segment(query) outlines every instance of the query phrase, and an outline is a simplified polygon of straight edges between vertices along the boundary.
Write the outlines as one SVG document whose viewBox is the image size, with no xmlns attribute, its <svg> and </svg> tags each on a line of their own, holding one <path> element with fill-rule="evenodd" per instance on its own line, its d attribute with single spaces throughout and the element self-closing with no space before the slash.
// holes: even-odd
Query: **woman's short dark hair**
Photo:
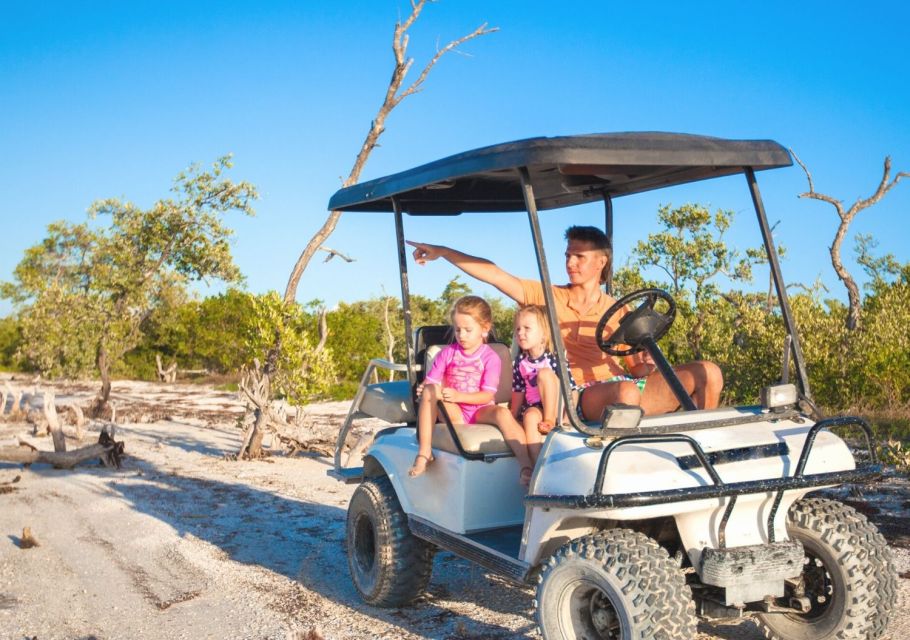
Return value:
<svg viewBox="0 0 910 640">
<path fill-rule="evenodd" d="M 595 249 L 601 250 L 607 258 L 607 263 L 602 271 L 600 280 L 602 284 L 606 283 L 611 266 L 612 260 L 612 248 L 610 240 L 606 234 L 599 228 L 592 226 L 570 226 L 565 233 L 565 239 L 570 242 L 575 241 L 587 243 Z"/>
</svg>

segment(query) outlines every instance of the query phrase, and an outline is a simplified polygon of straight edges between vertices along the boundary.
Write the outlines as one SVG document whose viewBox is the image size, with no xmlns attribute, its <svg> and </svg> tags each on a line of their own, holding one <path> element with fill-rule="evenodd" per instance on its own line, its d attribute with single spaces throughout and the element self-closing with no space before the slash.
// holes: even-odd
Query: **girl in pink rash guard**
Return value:
<svg viewBox="0 0 910 640">
<path fill-rule="evenodd" d="M 478 296 L 465 296 L 455 302 L 450 316 L 456 343 L 447 346 L 436 356 L 418 392 L 420 399 L 418 410 L 418 453 L 409 472 L 410 477 L 421 476 L 433 460 L 432 447 L 432 430 L 438 419 L 437 402 L 441 400 L 454 424 L 497 423 L 498 412 L 494 400 L 500 380 L 502 362 L 495 351 L 485 343 L 492 325 L 492 311 L 487 302 Z M 520 461 L 524 467 L 527 460 L 526 447 L 522 437 L 519 450 L 523 455 Z M 507 439 L 515 437 L 514 430 L 505 425 Z"/>
</svg>

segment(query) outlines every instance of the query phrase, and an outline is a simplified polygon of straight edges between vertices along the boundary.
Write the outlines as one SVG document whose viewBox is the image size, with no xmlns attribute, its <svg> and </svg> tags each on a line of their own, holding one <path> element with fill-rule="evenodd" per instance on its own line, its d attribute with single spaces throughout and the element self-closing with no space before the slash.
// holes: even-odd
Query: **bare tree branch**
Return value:
<svg viewBox="0 0 910 640">
<path fill-rule="evenodd" d="M 407 32 L 419 16 L 426 4 L 426 0 L 411 1 L 412 11 L 404 22 L 397 22 L 393 33 L 392 46 L 395 62 L 392 75 L 383 101 L 371 123 L 370 127 L 348 177 L 343 182 L 343 186 L 349 186 L 357 183 L 367 160 L 385 129 L 386 119 L 404 98 L 414 93 L 423 83 L 431 70 L 442 56 L 469 40 L 497 31 L 499 28 L 487 28 L 485 23 L 469 34 L 453 41 L 437 52 L 418 77 L 405 91 L 399 93 L 405 78 L 413 63 L 413 59 L 407 57 L 407 49 L 409 38 Z M 289 304 L 294 301 L 300 279 L 314 254 L 334 230 L 340 217 L 341 211 L 332 211 L 322 226 L 314 235 L 306 246 L 292 269 L 284 295 L 284 301 Z"/>
<path fill-rule="evenodd" d="M 810 191 L 802 193 L 797 197 L 813 199 L 829 203 L 834 207 L 841 220 L 829 250 L 834 270 L 847 289 L 848 295 L 848 312 L 845 324 L 850 331 L 860 327 L 861 303 L 860 291 L 856 282 L 843 264 L 841 257 L 841 247 L 849 226 L 859 212 L 876 204 L 899 182 L 904 178 L 910 176 L 909 172 L 899 172 L 891 181 L 891 156 L 885 156 L 882 177 L 878 186 L 873 194 L 867 198 L 859 198 L 845 211 L 843 202 L 829 195 L 815 191 L 811 174 L 806 166 L 791 148 L 791 154 L 807 176 Z"/>
<path fill-rule="evenodd" d="M 424 68 L 418 77 L 405 91 L 400 94 L 395 103 L 396 105 L 406 97 L 420 90 L 421 86 L 431 70 L 441 57 L 447 53 L 454 50 L 462 44 L 472 39 L 491 33 L 498 31 L 497 27 L 487 29 L 487 23 L 484 23 L 471 33 L 451 42 L 437 52 Z"/>
</svg>

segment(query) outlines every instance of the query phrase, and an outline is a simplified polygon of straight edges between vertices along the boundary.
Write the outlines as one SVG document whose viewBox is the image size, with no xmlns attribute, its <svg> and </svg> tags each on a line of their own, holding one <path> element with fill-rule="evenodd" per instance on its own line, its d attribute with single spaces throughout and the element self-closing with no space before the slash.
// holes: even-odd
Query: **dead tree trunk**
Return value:
<svg viewBox="0 0 910 640">
<path fill-rule="evenodd" d="M 167 383 L 175 382 L 177 373 L 177 362 L 173 361 L 167 369 L 164 368 L 160 354 L 156 354 L 155 358 L 156 360 L 156 371 L 159 381 Z"/>
<path fill-rule="evenodd" d="M 318 319 L 319 333 L 320 338 L 318 343 L 315 348 L 315 353 L 320 353 L 324 348 L 328 337 L 327 318 L 327 311 L 325 307 L 319 309 Z"/>
<path fill-rule="evenodd" d="M 834 270 L 847 289 L 849 306 L 845 323 L 849 331 L 860 328 L 861 300 L 859 288 L 841 260 L 841 247 L 849 226 L 859 212 L 876 204 L 904 177 L 910 176 L 909 172 L 900 172 L 890 181 L 891 163 L 890 155 L 884 159 L 883 175 L 876 190 L 870 197 L 858 199 L 846 210 L 842 201 L 830 196 L 815 191 L 812 177 L 807 167 L 791 149 L 790 151 L 796 161 L 806 174 L 809 190 L 798 197 L 820 200 L 833 206 L 839 217 L 840 223 L 829 250 Z"/>
<path fill-rule="evenodd" d="M 92 406 L 90 412 L 93 417 L 100 417 L 102 412 L 106 407 L 110 398 L 111 388 L 111 377 L 110 364 L 106 347 L 102 344 L 98 346 L 96 362 L 102 381 L 102 387 Z"/>
<path fill-rule="evenodd" d="M 252 408 L 254 420 L 247 429 L 243 437 L 238 457 L 246 457 L 250 459 L 255 459 L 262 456 L 262 441 L 271 421 L 270 379 L 261 368 L 257 359 L 252 369 L 244 369 L 241 374 L 241 379 L 239 385 L 240 392 Z"/>
<path fill-rule="evenodd" d="M 442 56 L 454 50 L 467 41 L 497 31 L 499 28 L 487 28 L 486 22 L 467 35 L 452 41 L 437 51 L 413 82 L 405 88 L 404 81 L 414 62 L 413 58 L 406 57 L 409 40 L 408 30 L 418 18 L 428 0 L 411 0 L 412 12 L 403 22 L 397 22 L 393 33 L 392 48 L 395 62 L 392 75 L 383 101 L 371 123 L 370 127 L 347 178 L 341 184 L 346 187 L 357 183 L 366 162 L 385 130 L 385 122 L 392 111 L 406 98 L 421 90 L 430 72 Z M 332 211 L 318 231 L 311 238 L 292 269 L 283 298 L 285 305 L 295 304 L 299 281 L 313 256 L 333 232 L 341 215 L 341 211 Z M 262 373 L 267 379 L 274 373 L 281 351 L 281 341 L 276 335 L 276 341 L 268 351 Z M 262 435 L 255 429 L 248 442 L 246 438 L 237 456 L 258 457 L 262 452 L 253 448 L 254 442 L 261 441 Z M 254 426 L 260 423 L 257 417 Z"/>
<path fill-rule="evenodd" d="M 55 399 L 53 391 L 45 391 L 43 395 L 43 408 L 44 414 L 48 427 L 47 427 L 52 437 L 55 452 L 61 453 L 66 451 L 66 447 L 65 438 L 57 412 L 56 413 Z"/>
</svg>

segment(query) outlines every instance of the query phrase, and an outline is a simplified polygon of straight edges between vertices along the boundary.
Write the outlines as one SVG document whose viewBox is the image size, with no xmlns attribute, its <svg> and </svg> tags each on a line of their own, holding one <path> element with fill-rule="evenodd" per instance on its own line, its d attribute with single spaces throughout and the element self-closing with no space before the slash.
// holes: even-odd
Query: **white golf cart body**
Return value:
<svg viewBox="0 0 910 640">
<path fill-rule="evenodd" d="M 805 409 L 811 406 L 805 365 L 755 178 L 755 171 L 792 165 L 788 151 L 773 141 L 735 141 L 678 134 L 627 133 L 524 140 L 471 151 L 394 175 L 343 189 L 334 195 L 329 206 L 333 210 L 394 213 L 408 350 L 407 365 L 372 361 L 339 436 L 333 475 L 348 482 L 384 477 L 390 483 L 411 535 L 474 561 L 517 582 L 533 582 L 546 559 L 569 542 L 606 529 L 623 527 L 645 532 L 658 540 L 676 540 L 677 554 L 684 554 L 704 585 L 714 588 L 711 607 L 699 606 L 699 612 L 741 610 L 752 602 L 764 603 L 764 611 L 775 610 L 769 599 L 784 597 L 786 582 L 802 572 L 802 547 L 788 537 L 787 514 L 792 504 L 813 489 L 873 477 L 881 470 L 874 460 L 858 467 L 848 446 L 830 428 L 856 424 L 870 436 L 868 425 L 855 418 L 813 419 Z M 786 382 L 791 354 L 797 384 L 773 385 L 762 405 L 696 411 L 688 398 L 677 393 L 684 411 L 642 418 L 622 428 L 609 423 L 583 423 L 570 411 L 569 420 L 547 436 L 527 491 L 518 483 L 519 467 L 496 427 L 488 425 L 436 425 L 433 443 L 435 460 L 420 478 L 406 474 L 418 452 L 412 390 L 425 363 L 419 362 L 410 319 L 403 216 L 512 211 L 527 212 L 556 347 L 563 354 L 537 212 L 598 200 L 605 202 L 605 230 L 612 235 L 613 198 L 656 188 L 731 174 L 744 174 L 752 194 L 788 338 L 782 378 Z M 345 467 L 341 456 L 353 422 L 362 416 L 381 417 L 393 425 L 378 433 L 361 466 Z M 407 381 L 369 384 L 375 367 L 408 372 Z M 564 360 L 561 377 L 563 402 L 572 403 Z"/>
</svg>

